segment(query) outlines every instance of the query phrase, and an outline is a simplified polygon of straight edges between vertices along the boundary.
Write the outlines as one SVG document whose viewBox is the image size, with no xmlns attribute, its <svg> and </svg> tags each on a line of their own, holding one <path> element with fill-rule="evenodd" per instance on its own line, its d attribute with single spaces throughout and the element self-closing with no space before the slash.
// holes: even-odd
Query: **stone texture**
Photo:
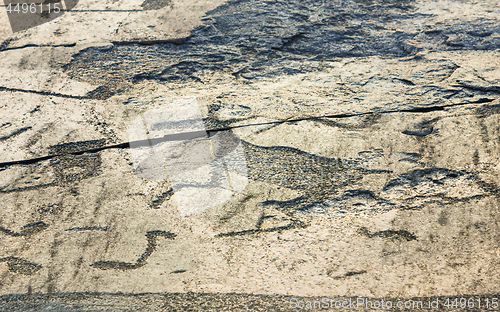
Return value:
<svg viewBox="0 0 500 312">
<path fill-rule="evenodd" d="M 3 205 L 0 214 L 0 308 L 7 310 L 155 310 L 207 309 L 280 311 L 289 309 L 291 297 L 303 300 L 367 297 L 391 300 L 439 296 L 496 297 L 499 278 L 499 177 L 500 95 L 498 2 L 492 1 L 235 1 L 149 1 L 141 2 L 81 2 L 63 17 L 14 35 L 1 28 L 0 103 L 0 196 Z M 195 96 L 206 129 L 214 133 L 232 132 L 241 139 L 248 171 L 248 187 L 223 204 L 186 217 L 177 210 L 176 197 L 169 180 L 146 180 L 136 174 L 128 146 L 128 126 L 138 116 L 171 100 Z"/>
</svg>

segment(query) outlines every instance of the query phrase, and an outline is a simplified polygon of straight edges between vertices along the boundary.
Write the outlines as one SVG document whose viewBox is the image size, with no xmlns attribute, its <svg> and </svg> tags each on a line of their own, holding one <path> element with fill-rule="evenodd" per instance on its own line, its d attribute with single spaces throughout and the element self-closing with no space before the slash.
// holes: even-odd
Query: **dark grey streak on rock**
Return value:
<svg viewBox="0 0 500 312">
<path fill-rule="evenodd" d="M 404 230 L 385 230 L 372 233 L 370 233 L 368 229 L 364 227 L 363 227 L 358 230 L 358 234 L 364 235 L 370 238 L 377 237 L 385 238 L 404 239 L 407 241 L 417 240 L 417 236 L 414 234 L 408 231 Z"/>
<path fill-rule="evenodd" d="M 174 239 L 176 236 L 176 234 L 164 231 L 158 231 L 148 231 L 146 234 L 147 242 L 147 246 L 145 251 L 135 263 L 131 263 L 116 261 L 98 261 L 90 265 L 93 267 L 102 270 L 116 269 L 114 270 L 127 270 L 136 269 L 145 265 L 147 260 L 156 249 L 156 241 L 159 236 L 170 239 Z"/>
<path fill-rule="evenodd" d="M 173 196 L 174 192 L 172 188 L 170 188 L 170 189 L 156 197 L 156 199 L 152 200 L 150 206 L 155 209 L 160 208 L 160 205 L 167 200 L 168 200 Z"/>
<path fill-rule="evenodd" d="M 20 258 L 10 256 L 8 257 L 2 258 L 1 257 L 0 262 L 7 262 L 7 264 L 9 271 L 10 271 L 24 275 L 33 275 L 41 269 L 42 267 L 41 265 L 27 261 L 27 260 Z"/>
<path fill-rule="evenodd" d="M 406 157 L 399 160 L 401 162 L 405 161 L 408 162 L 414 163 L 418 161 L 422 158 L 422 155 L 418 153 L 403 153 Z"/>
<path fill-rule="evenodd" d="M 107 231 L 108 229 L 108 227 L 90 226 L 86 226 L 88 227 L 75 227 L 64 230 L 66 231 Z"/>
<path fill-rule="evenodd" d="M 217 238 L 224 237 L 226 237 L 241 236 L 246 235 L 262 233 L 276 232 L 280 232 L 286 230 L 296 229 L 300 228 L 304 228 L 308 226 L 308 224 L 298 220 L 294 220 L 292 219 L 288 225 L 282 226 L 263 229 L 259 228 L 256 226 L 258 228 L 240 231 L 235 231 L 224 233 L 220 233 L 214 236 Z"/>
<path fill-rule="evenodd" d="M 421 137 L 426 136 L 432 133 L 433 133 L 434 129 L 435 128 L 431 127 L 423 130 L 416 130 L 414 131 L 410 130 L 406 130 L 402 131 L 402 133 L 408 135 Z"/>
<path fill-rule="evenodd" d="M 332 277 L 335 279 L 344 279 L 353 276 L 367 273 L 367 271 L 365 270 L 362 270 L 358 271 L 350 271 L 344 274 L 344 275 Z"/>
<path fill-rule="evenodd" d="M 10 134 L 0 137 L 0 141 L 3 141 L 14 137 L 32 128 L 31 126 L 27 126 L 29 127 L 24 127 L 19 129 L 15 131 Z"/>
<path fill-rule="evenodd" d="M 20 232 L 15 232 L 6 228 L 0 226 L 0 232 L 1 232 L 7 235 L 15 237 L 28 237 L 36 234 L 48 228 L 50 226 L 49 225 L 43 222 L 38 222 L 34 223 L 28 224 L 22 227 Z"/>
</svg>

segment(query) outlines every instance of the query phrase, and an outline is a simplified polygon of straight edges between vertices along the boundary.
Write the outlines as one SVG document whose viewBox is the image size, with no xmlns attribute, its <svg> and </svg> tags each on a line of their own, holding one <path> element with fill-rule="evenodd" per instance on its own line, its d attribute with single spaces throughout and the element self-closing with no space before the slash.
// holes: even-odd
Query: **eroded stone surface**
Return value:
<svg viewBox="0 0 500 312">
<path fill-rule="evenodd" d="M 6 295 L 32 293 L 65 293 L 52 301 L 65 308 L 74 292 L 171 293 L 181 303 L 193 293 L 221 293 L 205 300 L 213 304 L 220 297 L 236 310 L 250 304 L 269 309 L 269 297 L 289 303 L 289 296 L 365 296 L 377 298 L 404 298 L 449 295 L 489 295 L 498 292 L 498 176 L 499 138 L 498 6 L 497 2 L 439 1 L 254 1 L 217 3 L 177 2 L 109 3 L 107 9 L 136 9 L 144 12 L 120 12 L 98 21 L 110 29 L 109 33 L 83 32 L 74 46 L 52 46 L 72 43 L 70 34 L 88 26 L 67 23 L 72 17 L 83 23 L 92 23 L 84 11 L 69 12 L 59 19 L 5 39 L 0 54 L 6 58 L 1 66 L 0 135 L 0 240 L 0 293 Z M 166 102 L 185 97 L 196 97 L 205 128 L 213 132 L 230 130 L 241 139 L 248 173 L 247 187 L 224 204 L 184 217 L 177 210 L 176 195 L 168 179 L 156 181 L 137 176 L 127 145 L 129 124 L 138 116 Z M 186 28 L 168 33 L 160 26 L 162 19 L 188 5 L 197 8 L 184 25 L 181 15 L 168 23 Z M 135 299 L 111 295 L 97 298 L 104 305 L 141 305 Z M 3 304 L 42 304 L 50 297 L 3 297 Z M 36 34 L 44 34 L 50 47 L 22 47 L 30 43 L 42 45 Z M 81 2 L 81 9 L 95 10 L 96 3 Z M 78 297 L 83 310 L 90 306 L 84 297 Z M 231 293 L 268 295 L 256 298 Z M 159 301 L 151 294 L 148 300 Z"/>
</svg>

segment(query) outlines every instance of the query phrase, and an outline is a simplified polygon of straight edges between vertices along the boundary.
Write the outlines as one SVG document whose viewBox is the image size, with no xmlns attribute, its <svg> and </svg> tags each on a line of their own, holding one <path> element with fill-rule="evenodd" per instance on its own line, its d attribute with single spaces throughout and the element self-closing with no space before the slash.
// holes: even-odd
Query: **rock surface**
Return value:
<svg viewBox="0 0 500 312">
<path fill-rule="evenodd" d="M 11 34 L 6 15 L 2 17 L 0 80 L 0 197 L 3 208 L 0 212 L 0 308 L 7 311 L 175 310 L 194 309 L 283 311 L 290 309 L 292 298 L 307 300 L 366 297 L 379 300 L 447 300 L 438 296 L 488 298 L 498 296 L 499 239 L 500 73 L 500 6 L 497 1 L 310 0 L 268 1 L 150 1 L 100 2 L 88 0 L 49 23 Z M 248 186 L 225 203 L 185 217 L 179 212 L 170 180 L 148 180 L 137 175 L 129 147 L 129 124 L 141 114 L 178 98 L 195 97 L 208 133 L 232 133 L 241 139 L 248 173 Z"/>
</svg>

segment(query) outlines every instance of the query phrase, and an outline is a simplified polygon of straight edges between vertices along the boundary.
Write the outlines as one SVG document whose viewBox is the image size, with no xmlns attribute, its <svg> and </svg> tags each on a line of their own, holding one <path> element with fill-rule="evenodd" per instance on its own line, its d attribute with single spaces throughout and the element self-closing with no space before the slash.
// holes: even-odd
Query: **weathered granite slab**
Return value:
<svg viewBox="0 0 500 312">
<path fill-rule="evenodd" d="M 0 62 L 0 240 L 0 310 L 86 311 L 216 309 L 278 311 L 291 309 L 292 297 L 304 301 L 320 298 L 366 298 L 390 300 L 436 300 L 435 296 L 496 297 L 499 278 L 498 226 L 500 77 L 499 68 L 499 4 L 495 1 L 225 1 L 148 1 L 113 2 L 84 1 L 58 19 L 13 35 L 1 28 Z M 203 125 L 211 136 L 228 133 L 241 139 L 249 184 L 226 203 L 186 216 L 178 209 L 179 196 L 169 179 L 149 180 L 137 174 L 129 146 L 129 124 L 150 110 L 180 98 L 196 98 Z M 232 147 L 221 145 L 218 153 L 228 152 Z"/>
</svg>

